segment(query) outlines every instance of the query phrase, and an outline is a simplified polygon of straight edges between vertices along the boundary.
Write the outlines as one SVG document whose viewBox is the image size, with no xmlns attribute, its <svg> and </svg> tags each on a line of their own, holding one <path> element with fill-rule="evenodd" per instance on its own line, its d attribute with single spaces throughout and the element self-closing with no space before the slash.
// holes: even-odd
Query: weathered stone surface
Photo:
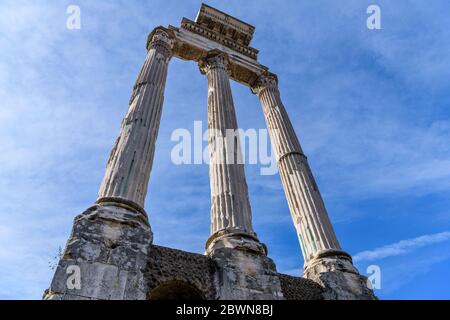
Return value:
<svg viewBox="0 0 450 320">
<path fill-rule="evenodd" d="M 223 248 L 215 250 L 211 257 L 216 263 L 218 267 L 215 278 L 219 299 L 224 300 L 271 300 L 284 299 L 275 265 L 271 259 L 266 256 L 254 251 L 246 251 L 241 249 Z"/>
<path fill-rule="evenodd" d="M 148 259 L 148 266 L 146 274 L 149 289 L 148 298 L 153 300 L 152 293 L 159 286 L 172 282 L 181 282 L 193 286 L 200 292 L 204 299 L 211 300 L 217 299 L 217 293 L 214 281 L 214 275 L 216 271 L 216 266 L 213 260 L 204 255 L 191 253 L 173 249 L 152 245 Z"/>
<path fill-rule="evenodd" d="M 166 30 L 172 34 L 175 40 L 173 51 L 173 55 L 184 60 L 189 60 L 198 61 L 202 59 L 212 50 L 217 49 L 229 55 L 230 59 L 229 72 L 231 79 L 232 79 L 250 87 L 260 75 L 268 69 L 257 61 L 258 50 L 250 46 L 255 28 L 247 23 L 233 17 L 203 3 L 195 21 L 183 17 L 180 28 L 169 26 Z M 154 33 L 150 33 L 149 38 L 150 39 Z"/>
<path fill-rule="evenodd" d="M 353 299 L 365 296 L 369 297 L 370 289 L 363 292 L 359 289 L 365 279 L 356 273 L 350 264 L 337 264 L 333 259 L 323 260 L 328 263 L 319 263 L 307 271 L 308 276 L 324 287 L 322 292 L 320 286 L 310 280 L 278 274 L 272 260 L 264 255 L 254 241 L 246 241 L 245 237 L 238 243 L 216 247 L 212 257 L 151 245 L 152 235 L 146 219 L 140 212 L 120 206 L 99 204 L 90 208 L 75 219 L 73 231 L 49 289 L 45 295 L 45 299 L 98 299 L 102 300 L 117 299 L 141 299 L 165 298 L 151 294 L 158 288 L 169 283 L 177 282 L 190 285 L 205 299 L 319 299 L 323 297 L 327 299 Z M 74 265 L 80 267 L 81 289 L 67 289 L 67 267 Z M 182 290 L 176 284 L 173 290 Z"/>
<path fill-rule="evenodd" d="M 49 290 L 45 298 L 54 299 L 72 296 L 89 299 L 145 299 L 147 292 L 146 283 L 144 279 L 144 273 L 147 265 L 149 248 L 152 241 L 152 233 L 146 217 L 143 213 L 132 209 L 109 204 L 105 205 L 99 204 L 88 209 L 82 214 L 75 218 L 74 226 L 62 258 L 59 263 Z M 80 288 L 69 289 L 67 283 L 69 266 L 78 266 L 80 270 Z"/>
<path fill-rule="evenodd" d="M 66 294 L 71 294 L 79 297 L 83 297 L 89 299 L 112 300 L 122 300 L 126 299 L 130 300 L 141 299 L 145 299 L 146 293 L 145 284 L 142 280 L 142 274 L 138 275 L 139 272 L 134 272 L 122 270 L 113 265 L 100 263 L 90 263 L 73 260 L 62 260 L 57 270 L 56 274 L 61 276 L 55 277 L 51 285 L 51 292 Z M 81 285 L 81 289 L 67 289 L 67 275 L 65 271 L 70 265 L 76 265 L 80 267 Z"/>
<path fill-rule="evenodd" d="M 287 300 L 321 300 L 324 298 L 323 295 L 324 290 L 322 286 L 311 280 L 306 278 L 300 277 L 296 277 L 288 275 L 282 274 L 278 274 L 284 298 Z"/>
<path fill-rule="evenodd" d="M 70 294 L 66 293 L 62 294 L 50 292 L 49 290 L 46 290 L 44 294 L 43 298 L 47 300 L 100 300 L 98 299 L 90 298 L 82 296 L 79 296 L 74 294 Z"/>
<path fill-rule="evenodd" d="M 359 274 L 358 270 L 353 265 L 349 258 L 344 256 L 335 256 L 322 257 L 311 260 L 305 269 L 305 276 L 319 284 L 324 288 L 323 295 L 324 299 L 331 300 L 372 300 L 377 299 L 372 290 L 367 285 L 367 278 Z"/>
</svg>

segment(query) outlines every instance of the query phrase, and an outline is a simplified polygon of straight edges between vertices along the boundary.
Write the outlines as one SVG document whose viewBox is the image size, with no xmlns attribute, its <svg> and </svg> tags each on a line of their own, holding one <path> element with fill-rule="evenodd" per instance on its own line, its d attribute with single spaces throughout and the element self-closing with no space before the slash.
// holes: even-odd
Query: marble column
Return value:
<svg viewBox="0 0 450 320">
<path fill-rule="evenodd" d="M 122 122 L 120 134 L 112 150 L 106 167 L 106 171 L 99 192 L 97 202 L 125 202 L 141 209 L 143 208 L 155 150 L 155 146 L 161 117 L 167 73 L 168 63 L 172 55 L 173 40 L 164 30 L 156 29 L 147 45 L 148 52 L 145 61 L 134 86 L 127 114 Z"/>
<path fill-rule="evenodd" d="M 251 91 L 259 97 L 263 109 L 273 148 L 276 157 L 282 183 L 299 240 L 305 263 L 304 275 L 321 283 L 318 278 L 325 273 L 332 271 L 343 271 L 354 276 L 358 294 L 344 292 L 349 286 L 342 285 L 343 290 L 334 288 L 341 285 L 334 283 L 326 283 L 325 286 L 332 286 L 329 298 L 359 298 L 367 296 L 365 279 L 360 277 L 358 271 L 353 267 L 350 255 L 342 250 L 329 218 L 322 198 L 304 153 L 280 97 L 277 78 L 275 75 L 269 73 L 260 76 Z"/>
<path fill-rule="evenodd" d="M 215 50 L 199 62 L 201 72 L 207 76 L 208 82 L 208 122 L 209 138 L 210 168 L 209 172 L 211 192 L 211 236 L 207 242 L 207 252 L 211 252 L 215 247 L 224 245 L 228 247 L 230 239 L 246 239 L 261 250 L 260 245 L 252 226 L 252 216 L 244 170 L 244 166 L 240 160 L 240 147 L 239 138 L 235 133 L 238 128 L 229 79 L 229 63 L 227 55 Z"/>
<path fill-rule="evenodd" d="M 44 299 L 105 300 L 145 300 L 149 291 L 146 271 L 149 251 L 153 240 L 153 234 L 146 214 L 143 208 L 151 169 L 162 108 L 168 63 L 172 55 L 173 39 L 163 28 L 157 28 L 150 34 L 147 46 L 148 52 L 143 66 L 135 84 L 127 113 L 122 123 L 120 134 L 111 153 L 100 189 L 97 202 L 75 218 L 73 228 L 62 257 L 59 262 L 49 289 L 45 293 Z M 67 280 L 75 266 L 80 272 L 80 283 L 78 287 L 68 287 Z"/>
<path fill-rule="evenodd" d="M 299 239 L 305 262 L 307 262 L 321 252 L 328 250 L 341 250 L 341 249 L 330 221 L 319 191 L 315 182 L 306 158 L 301 147 L 290 120 L 282 103 L 277 85 L 277 80 L 275 76 L 261 76 L 253 88 L 253 92 L 257 94 L 261 102 L 275 155 L 277 160 L 281 178 L 289 206 Z"/>
<path fill-rule="evenodd" d="M 207 75 L 208 83 L 208 120 L 210 160 L 211 208 L 211 235 L 206 244 L 206 254 L 214 259 L 218 271 L 215 275 L 215 281 L 218 285 L 218 299 L 233 300 L 252 300 L 283 299 L 280 282 L 275 265 L 267 255 L 267 249 L 257 238 L 252 226 L 252 216 L 239 141 L 239 137 L 236 130 L 238 128 L 229 79 L 229 61 L 227 55 L 217 50 L 213 50 L 203 59 L 199 63 L 201 72 Z"/>
</svg>

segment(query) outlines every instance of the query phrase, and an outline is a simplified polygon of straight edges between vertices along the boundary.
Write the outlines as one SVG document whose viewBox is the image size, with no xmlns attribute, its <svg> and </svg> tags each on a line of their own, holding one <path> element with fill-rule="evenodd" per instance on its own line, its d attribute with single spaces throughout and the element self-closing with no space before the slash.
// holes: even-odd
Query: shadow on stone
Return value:
<svg viewBox="0 0 450 320">
<path fill-rule="evenodd" d="M 162 284 L 158 286 L 151 291 L 149 295 L 149 300 L 175 300 L 192 301 L 196 301 L 205 300 L 205 298 L 198 289 L 194 286 L 186 282 L 174 280 Z"/>
</svg>

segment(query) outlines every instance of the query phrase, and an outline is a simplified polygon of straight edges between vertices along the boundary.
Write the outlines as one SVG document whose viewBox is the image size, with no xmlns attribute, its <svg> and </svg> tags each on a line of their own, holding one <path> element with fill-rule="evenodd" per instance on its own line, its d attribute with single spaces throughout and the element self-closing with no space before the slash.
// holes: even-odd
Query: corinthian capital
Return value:
<svg viewBox="0 0 450 320">
<path fill-rule="evenodd" d="M 275 90 L 278 86 L 278 80 L 276 75 L 272 73 L 263 73 L 263 74 L 259 76 L 257 80 L 251 88 L 251 91 L 255 94 L 259 96 L 260 93 L 264 90 L 270 88 L 274 88 Z"/>
<path fill-rule="evenodd" d="M 161 28 L 157 28 L 151 32 L 148 38 L 147 46 L 147 50 L 154 49 L 163 54 L 165 58 L 170 58 L 172 55 L 172 50 L 174 43 L 174 37 L 165 30 Z"/>
<path fill-rule="evenodd" d="M 198 64 L 200 70 L 202 74 L 206 74 L 210 72 L 211 70 L 216 69 L 221 69 L 229 73 L 229 58 L 227 54 L 218 50 L 213 50 L 209 51 L 206 57 L 199 60 Z"/>
</svg>

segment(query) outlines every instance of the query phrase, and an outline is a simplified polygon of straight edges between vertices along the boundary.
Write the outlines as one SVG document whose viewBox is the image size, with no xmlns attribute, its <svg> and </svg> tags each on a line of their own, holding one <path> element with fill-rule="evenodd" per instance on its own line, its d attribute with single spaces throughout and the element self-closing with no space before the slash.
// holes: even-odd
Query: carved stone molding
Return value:
<svg viewBox="0 0 450 320">
<path fill-rule="evenodd" d="M 150 48 L 153 48 L 163 55 L 166 59 L 170 59 L 172 55 L 172 49 L 174 45 L 175 40 L 172 34 L 165 30 L 161 28 L 156 28 L 149 36 L 147 46 L 147 50 L 150 50 Z"/>
<path fill-rule="evenodd" d="M 263 73 L 263 74 L 259 76 L 257 80 L 251 87 L 251 92 L 259 96 L 261 92 L 265 89 L 270 88 L 274 88 L 272 89 L 278 88 L 278 79 L 276 75 L 272 73 Z"/>
<path fill-rule="evenodd" d="M 181 28 L 182 28 L 196 34 L 226 46 L 229 48 L 255 60 L 257 59 L 258 50 L 248 46 L 243 45 L 238 42 L 215 31 L 204 27 L 188 19 L 184 18 L 181 24 Z"/>
<path fill-rule="evenodd" d="M 202 74 L 208 74 L 211 70 L 219 68 L 225 71 L 230 75 L 230 63 L 229 58 L 227 54 L 218 50 L 213 50 L 209 52 L 205 58 L 199 60 L 198 65 L 199 63 L 199 68 Z"/>
</svg>

